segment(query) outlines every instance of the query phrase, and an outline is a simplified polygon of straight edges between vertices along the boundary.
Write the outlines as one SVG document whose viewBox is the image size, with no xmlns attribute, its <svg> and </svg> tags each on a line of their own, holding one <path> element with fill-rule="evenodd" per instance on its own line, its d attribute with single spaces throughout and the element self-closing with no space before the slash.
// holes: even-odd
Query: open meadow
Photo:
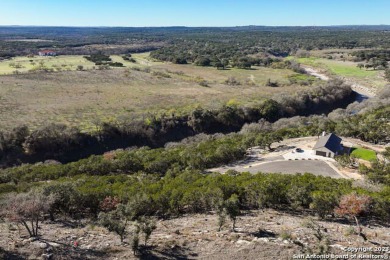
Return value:
<svg viewBox="0 0 390 260">
<path fill-rule="evenodd" d="M 94 65 L 81 56 L 38 57 L 31 58 L 25 57 L 18 57 L 11 60 L 0 62 L 0 74 L 13 73 L 9 63 L 19 64 L 22 68 L 18 69 L 21 73 L 32 68 L 31 59 L 37 64 L 41 61 L 47 68 L 63 68 L 49 72 L 36 72 L 6 75 L 0 76 L 0 110 L 1 130 L 10 129 L 23 123 L 34 128 L 49 122 L 62 123 L 81 127 L 85 131 L 93 131 L 96 123 L 103 121 L 112 121 L 122 117 L 139 117 L 149 113 L 169 114 L 173 113 L 178 114 L 187 112 L 198 106 L 209 108 L 217 108 L 232 100 L 237 103 L 248 104 L 255 103 L 266 97 L 270 97 L 276 94 L 285 94 L 294 93 L 309 86 L 291 85 L 288 79 L 288 75 L 299 75 L 290 70 L 257 67 L 247 70 L 232 68 L 221 70 L 210 67 L 200 67 L 192 65 L 180 65 L 154 61 L 150 59 L 148 53 L 132 55 L 136 63 L 124 61 L 121 56 L 111 56 L 113 62 L 122 62 L 125 67 L 106 70 L 93 69 Z M 266 87 L 267 79 L 279 83 L 280 87 Z M 235 78 L 234 84 L 228 84 L 224 82 L 230 78 Z M 83 66 L 83 71 L 76 70 L 79 65 Z"/>
<path fill-rule="evenodd" d="M 327 51 L 327 52 L 321 51 L 323 52 L 318 51 L 313 53 L 312 56 L 303 58 L 296 58 L 296 61 L 303 65 L 319 69 L 325 72 L 331 76 L 336 76 L 341 77 L 354 82 L 354 83 L 363 85 L 364 86 L 372 88 L 375 90 L 379 90 L 386 86 L 389 83 L 383 78 L 384 70 L 377 70 L 361 68 L 357 66 L 360 63 L 339 57 L 348 57 L 348 53 L 340 52 L 342 54 L 337 54 L 334 59 L 332 59 L 322 57 L 328 53 L 338 52 L 336 51 Z M 293 59 L 293 57 L 288 57 L 288 59 Z"/>
<path fill-rule="evenodd" d="M 25 73 L 35 69 L 41 66 L 45 67 L 48 69 L 52 69 L 55 71 L 67 71 L 76 70 L 79 65 L 84 67 L 84 69 L 92 69 L 94 65 L 93 63 L 87 60 L 82 56 L 72 55 L 67 56 L 56 56 L 52 57 L 44 56 L 35 56 L 29 57 L 25 56 L 21 57 L 16 57 L 9 60 L 1 61 L 0 64 L 0 75 L 4 75 L 13 74 L 17 71 L 20 73 Z"/>
</svg>

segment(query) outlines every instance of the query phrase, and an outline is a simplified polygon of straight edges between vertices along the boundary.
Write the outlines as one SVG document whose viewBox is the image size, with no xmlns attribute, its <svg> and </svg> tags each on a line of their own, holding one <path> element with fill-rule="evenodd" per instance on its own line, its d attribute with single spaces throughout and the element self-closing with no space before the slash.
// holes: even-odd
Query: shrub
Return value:
<svg viewBox="0 0 390 260">
<path fill-rule="evenodd" d="M 236 86 L 241 85 L 240 81 L 239 81 L 234 77 L 229 77 L 225 82 L 225 84 L 232 86 Z"/>
<path fill-rule="evenodd" d="M 152 74 L 154 76 L 156 76 L 160 78 L 170 78 L 172 77 L 168 74 L 160 71 L 153 71 Z"/>
<path fill-rule="evenodd" d="M 115 197 L 107 196 L 102 202 L 101 200 L 100 206 L 100 210 L 104 212 L 107 212 L 115 210 L 118 206 L 120 202 L 119 198 Z"/>
<path fill-rule="evenodd" d="M 311 194 L 312 200 L 310 204 L 310 208 L 314 210 L 319 216 L 321 218 L 325 218 L 326 216 L 327 215 L 332 213 L 334 208 L 337 206 L 338 201 L 338 197 L 334 192 L 322 191 L 316 191 Z"/>
<path fill-rule="evenodd" d="M 279 235 L 279 237 L 283 240 L 288 240 L 292 238 L 292 236 L 291 231 L 287 229 L 283 229 Z"/>
<path fill-rule="evenodd" d="M 205 57 L 200 57 L 196 59 L 194 63 L 197 66 L 210 66 L 211 64 L 211 62 L 209 58 Z"/>
<path fill-rule="evenodd" d="M 106 55 L 101 52 L 97 52 L 99 53 L 92 54 L 89 56 L 84 56 L 84 58 L 90 61 L 96 63 L 94 64 L 99 65 L 106 62 L 110 62 L 111 60 L 111 58 L 107 55 Z"/>
<path fill-rule="evenodd" d="M 205 80 L 203 80 L 199 82 L 199 85 L 203 87 L 209 87 L 209 85 L 207 81 Z"/>
<path fill-rule="evenodd" d="M 359 223 L 358 218 L 361 214 L 368 212 L 372 201 L 371 197 L 370 197 L 366 195 L 358 195 L 355 193 L 350 193 L 352 194 L 348 194 L 341 197 L 339 204 L 335 209 L 334 211 L 337 215 L 345 217 L 352 218 L 355 220 L 358 230 L 358 234 L 364 238 L 366 237 L 362 234 L 362 230 Z"/>
<path fill-rule="evenodd" d="M 22 224 L 26 229 L 31 237 L 37 237 L 39 229 L 39 223 L 42 219 L 44 214 L 48 212 L 55 200 L 55 197 L 51 195 L 46 197 L 41 191 L 36 190 L 32 190 L 31 192 L 25 193 L 16 194 L 12 193 L 6 196 L 2 206 L 1 215 L 8 219 L 10 221 Z"/>
<path fill-rule="evenodd" d="M 240 214 L 240 206 L 238 196 L 235 194 L 233 194 L 229 199 L 224 202 L 224 207 L 226 211 L 226 213 L 232 221 L 232 231 L 235 231 L 235 227 L 237 218 Z"/>
<path fill-rule="evenodd" d="M 45 196 L 54 196 L 54 201 L 50 208 L 49 212 L 51 220 L 54 221 L 55 217 L 55 214 L 59 213 L 67 215 L 69 214 L 71 217 L 75 217 L 75 215 L 80 212 L 82 207 L 80 204 L 82 203 L 80 194 L 77 190 L 74 183 L 68 182 L 64 182 L 62 183 L 53 183 L 43 187 L 42 191 Z"/>
<path fill-rule="evenodd" d="M 149 239 L 152 233 L 156 228 L 156 220 L 152 218 L 144 217 L 142 217 L 137 220 L 137 224 L 141 232 L 144 233 L 144 245 L 146 246 Z"/>
<path fill-rule="evenodd" d="M 121 242 L 123 242 L 127 235 L 127 225 L 129 221 L 128 213 L 127 209 L 125 205 L 119 204 L 116 209 L 112 211 L 107 213 L 103 212 L 100 213 L 98 217 L 99 221 L 100 224 L 105 227 L 111 232 L 115 232 L 120 238 Z"/>
<path fill-rule="evenodd" d="M 266 83 L 266 86 L 271 87 L 279 87 L 279 83 L 276 81 L 274 82 L 269 79 L 268 79 Z"/>
</svg>

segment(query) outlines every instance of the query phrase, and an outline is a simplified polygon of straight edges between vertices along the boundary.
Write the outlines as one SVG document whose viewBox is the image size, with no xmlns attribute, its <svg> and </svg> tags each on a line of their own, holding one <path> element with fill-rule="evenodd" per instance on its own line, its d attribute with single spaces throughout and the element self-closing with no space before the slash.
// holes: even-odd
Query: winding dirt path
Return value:
<svg viewBox="0 0 390 260">
<path fill-rule="evenodd" d="M 368 87 L 364 86 L 353 81 L 352 79 L 344 77 L 340 77 L 347 83 L 350 84 L 352 89 L 359 94 L 370 98 L 375 96 L 376 95 L 375 91 L 374 91 Z M 317 69 L 310 67 L 306 66 L 302 66 L 308 74 L 316 77 L 322 80 L 327 81 L 331 78 L 330 77 L 324 73 Z"/>
<path fill-rule="evenodd" d="M 330 79 L 327 75 L 324 74 L 319 71 L 312 68 L 308 67 L 305 66 L 304 68 L 306 72 L 310 75 L 314 76 L 322 80 L 327 81 Z"/>
</svg>

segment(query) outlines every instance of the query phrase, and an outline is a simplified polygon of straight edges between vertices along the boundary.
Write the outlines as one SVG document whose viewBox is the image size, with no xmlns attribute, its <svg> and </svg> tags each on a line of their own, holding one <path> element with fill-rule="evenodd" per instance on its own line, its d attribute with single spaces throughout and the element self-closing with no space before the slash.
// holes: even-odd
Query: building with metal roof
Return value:
<svg viewBox="0 0 390 260">
<path fill-rule="evenodd" d="M 329 133 L 331 134 L 321 136 L 315 145 L 313 149 L 314 150 L 316 155 L 320 155 L 321 156 L 334 158 L 335 155 L 338 155 L 343 152 L 343 146 L 341 143 L 342 139 L 332 133 Z"/>
</svg>

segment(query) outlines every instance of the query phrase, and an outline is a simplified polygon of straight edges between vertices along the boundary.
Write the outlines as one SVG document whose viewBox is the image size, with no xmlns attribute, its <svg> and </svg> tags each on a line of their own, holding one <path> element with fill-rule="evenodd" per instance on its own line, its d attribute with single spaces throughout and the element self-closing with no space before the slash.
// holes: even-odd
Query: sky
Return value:
<svg viewBox="0 0 390 260">
<path fill-rule="evenodd" d="M 314 26 L 337 25 L 369 25 L 390 24 L 390 0 L 138 0 L 7 0 L 0 0 L 0 25 L 31 25 L 54 26 L 122 26 L 126 27 L 173 26 L 242 26 L 249 25 L 288 26 Z"/>
</svg>

